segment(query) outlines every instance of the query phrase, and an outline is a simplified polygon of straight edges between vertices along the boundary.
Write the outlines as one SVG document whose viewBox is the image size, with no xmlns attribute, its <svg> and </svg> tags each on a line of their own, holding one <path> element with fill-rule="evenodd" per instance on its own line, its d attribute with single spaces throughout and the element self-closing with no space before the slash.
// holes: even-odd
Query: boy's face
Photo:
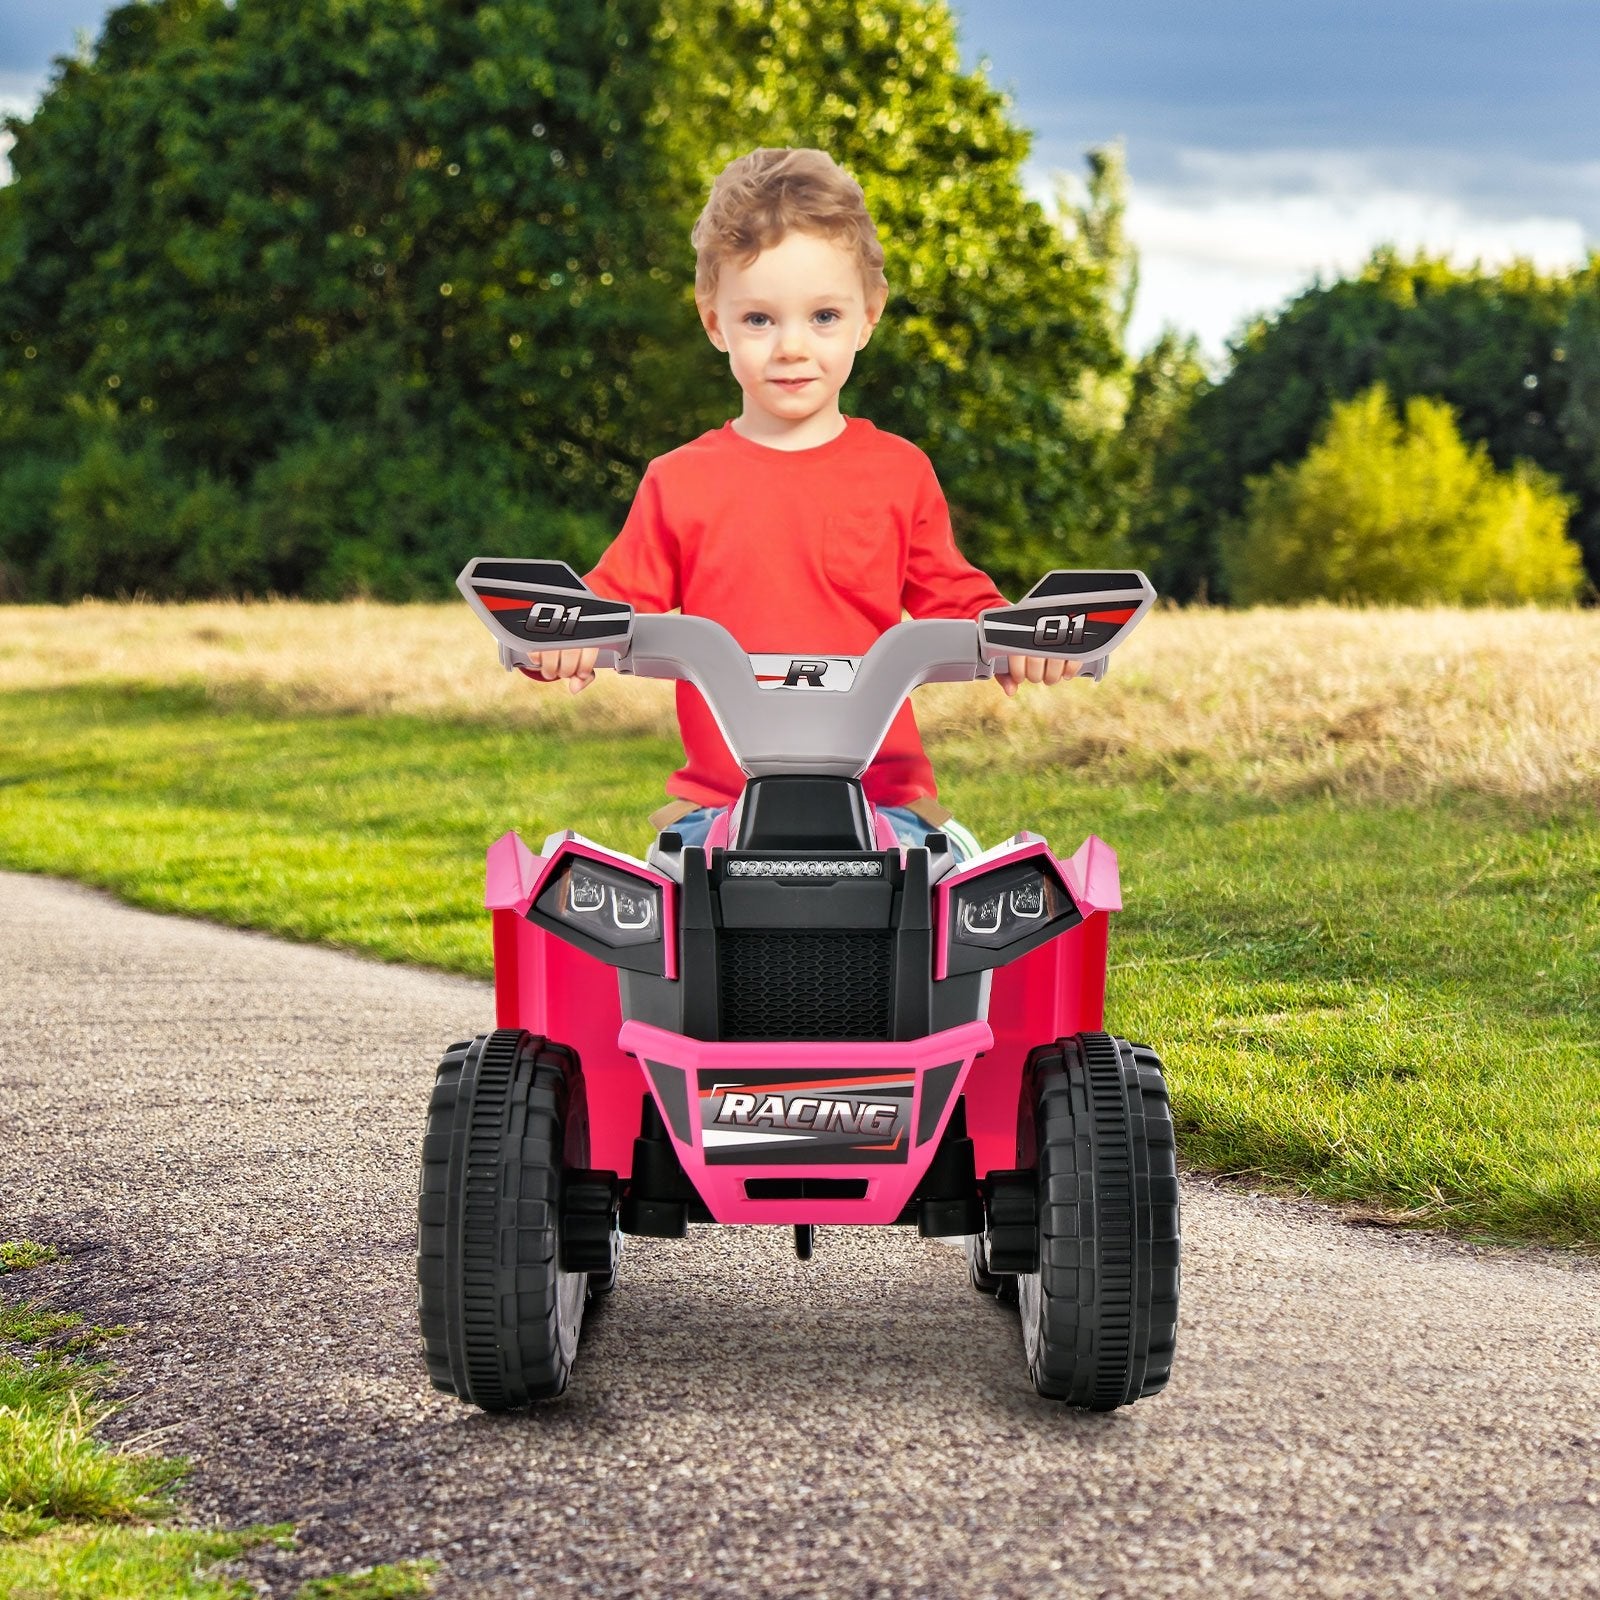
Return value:
<svg viewBox="0 0 1600 1600">
<path fill-rule="evenodd" d="M 727 355 L 745 401 L 743 420 L 757 433 L 774 437 L 808 435 L 833 425 L 840 416 L 837 397 L 852 370 L 854 354 L 866 345 L 883 309 L 881 298 L 869 306 L 857 257 L 848 247 L 817 235 L 795 231 L 745 265 L 732 261 L 723 263 L 714 299 L 699 309 L 712 344 Z"/>
</svg>

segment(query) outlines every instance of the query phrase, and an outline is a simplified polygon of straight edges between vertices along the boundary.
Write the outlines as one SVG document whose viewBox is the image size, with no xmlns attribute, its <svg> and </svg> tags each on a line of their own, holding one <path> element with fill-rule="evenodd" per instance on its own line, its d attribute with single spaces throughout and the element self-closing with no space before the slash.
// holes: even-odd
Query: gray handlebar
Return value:
<svg viewBox="0 0 1600 1600">
<path fill-rule="evenodd" d="M 750 776 L 795 772 L 858 776 L 866 770 L 909 692 L 925 682 L 966 682 L 993 676 L 997 662 L 1011 655 L 1039 655 L 1078 662 L 1081 676 L 1102 679 L 1109 654 L 1153 604 L 1155 593 L 1143 573 L 1057 570 L 1045 575 L 1019 602 L 986 610 L 976 619 L 922 619 L 902 622 L 881 635 L 863 656 L 749 655 L 721 624 L 698 616 L 637 614 L 625 603 L 596 596 L 564 562 L 475 557 L 457 578 L 461 592 L 496 639 L 503 667 L 530 666 L 542 651 L 594 648 L 598 665 L 640 677 L 684 679 L 700 690 L 735 758 Z"/>
<path fill-rule="evenodd" d="M 684 679 L 700 690 L 736 760 L 749 776 L 802 772 L 856 777 L 866 770 L 910 690 L 925 682 L 969 682 L 993 675 L 994 667 L 980 653 L 978 624 L 972 620 L 946 619 L 903 622 L 885 632 L 859 660 L 838 658 L 825 662 L 793 661 L 793 668 L 817 667 L 815 674 L 799 673 L 800 682 L 761 686 L 751 668 L 750 658 L 721 624 L 704 618 L 676 615 L 636 615 L 630 649 L 615 660 L 618 672 L 641 677 Z M 839 689 L 820 681 L 838 667 L 853 667 L 853 681 Z"/>
</svg>

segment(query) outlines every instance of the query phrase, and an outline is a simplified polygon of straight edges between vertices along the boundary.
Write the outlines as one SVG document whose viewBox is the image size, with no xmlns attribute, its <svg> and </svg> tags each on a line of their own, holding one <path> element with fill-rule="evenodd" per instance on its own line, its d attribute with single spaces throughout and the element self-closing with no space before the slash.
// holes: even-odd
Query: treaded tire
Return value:
<svg viewBox="0 0 1600 1600">
<path fill-rule="evenodd" d="M 487 1410 L 501 1410 L 556 1396 L 565 1389 L 576 1351 L 585 1298 L 586 1274 L 561 1271 L 559 1228 L 561 1180 L 570 1077 L 577 1069 L 571 1052 L 521 1030 L 506 1029 L 451 1047 L 438 1067 L 423 1145 L 418 1238 L 418 1308 L 426 1360 L 432 1386 Z"/>
<path fill-rule="evenodd" d="M 1180 1228 L 1175 1142 L 1169 1099 L 1159 1060 L 1151 1049 L 1103 1034 L 1080 1034 L 1034 1052 L 1029 1059 L 1037 1151 L 1040 1271 L 1018 1276 L 1019 1306 L 1030 1375 L 1039 1394 L 1092 1410 L 1113 1409 L 1159 1392 L 1168 1381 L 1175 1347 L 1179 1289 Z"/>
</svg>

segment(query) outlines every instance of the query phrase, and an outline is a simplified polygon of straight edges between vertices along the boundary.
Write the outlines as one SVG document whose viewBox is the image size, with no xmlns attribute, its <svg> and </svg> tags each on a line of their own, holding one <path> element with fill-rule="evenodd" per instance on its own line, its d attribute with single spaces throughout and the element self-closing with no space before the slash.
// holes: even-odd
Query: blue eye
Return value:
<svg viewBox="0 0 1600 1600">
<path fill-rule="evenodd" d="M 746 325 L 755 326 L 764 324 L 770 320 L 764 313 L 748 313 L 742 319 Z"/>
<path fill-rule="evenodd" d="M 825 325 L 830 325 L 840 320 L 840 313 L 835 310 L 823 310 L 816 314 L 818 319 L 828 319 Z"/>
</svg>

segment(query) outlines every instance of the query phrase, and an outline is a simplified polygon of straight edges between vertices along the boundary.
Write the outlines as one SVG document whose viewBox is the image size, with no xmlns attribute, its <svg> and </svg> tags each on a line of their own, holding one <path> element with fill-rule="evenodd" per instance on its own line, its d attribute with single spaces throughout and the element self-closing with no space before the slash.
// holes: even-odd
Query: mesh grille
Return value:
<svg viewBox="0 0 1600 1600">
<path fill-rule="evenodd" d="M 893 934 L 886 932 L 754 932 L 725 930 L 719 938 L 720 1038 L 730 1041 L 795 1040 L 885 1040 L 891 1037 Z"/>
</svg>

